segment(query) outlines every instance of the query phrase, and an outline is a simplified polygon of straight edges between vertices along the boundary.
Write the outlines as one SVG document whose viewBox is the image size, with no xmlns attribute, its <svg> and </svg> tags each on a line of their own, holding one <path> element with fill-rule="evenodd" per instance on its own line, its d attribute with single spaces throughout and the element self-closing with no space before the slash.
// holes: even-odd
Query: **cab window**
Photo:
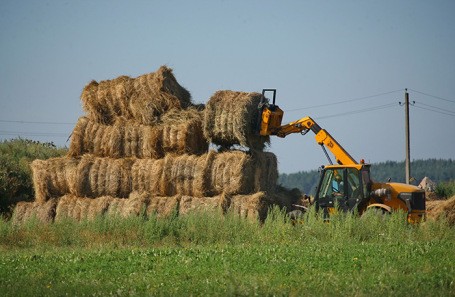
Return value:
<svg viewBox="0 0 455 297">
<path fill-rule="evenodd" d="M 358 199 L 362 199 L 365 195 L 365 191 L 364 187 L 365 183 L 362 182 L 360 172 L 355 168 L 344 168 L 342 169 L 329 169 L 325 171 L 321 184 L 321 188 L 319 193 L 320 197 L 341 197 Z"/>
<path fill-rule="evenodd" d="M 347 172 L 348 190 L 348 196 L 351 198 L 362 198 L 363 194 L 359 176 L 359 171 L 355 168 L 347 168 Z"/>
<path fill-rule="evenodd" d="M 323 182 L 322 180 L 321 187 L 320 196 L 323 197 L 345 196 L 344 177 L 344 172 L 341 170 L 332 169 L 326 171 L 324 175 Z"/>
</svg>

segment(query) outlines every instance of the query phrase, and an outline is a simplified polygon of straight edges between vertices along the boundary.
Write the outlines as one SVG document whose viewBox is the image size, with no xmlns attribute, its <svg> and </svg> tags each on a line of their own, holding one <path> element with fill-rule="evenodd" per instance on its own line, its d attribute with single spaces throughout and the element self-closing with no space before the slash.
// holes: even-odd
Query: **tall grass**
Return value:
<svg viewBox="0 0 455 297">
<path fill-rule="evenodd" d="M 397 212 L 384 216 L 370 211 L 360 217 L 356 214 L 341 212 L 331 216 L 329 221 L 312 208 L 305 215 L 301 222 L 292 223 L 282 210 L 274 208 L 269 211 L 267 219 L 263 222 L 241 218 L 232 213 L 225 214 L 214 212 L 191 213 L 185 216 L 172 215 L 166 218 L 158 218 L 154 216 L 122 218 L 114 217 L 100 217 L 92 221 L 77 222 L 70 219 L 46 225 L 32 219 L 18 226 L 9 221 L 0 220 L 0 244 L 3 248 L 40 247 L 81 247 L 112 246 L 116 247 L 145 246 L 184 246 L 207 245 L 262 245 L 287 244 L 299 242 L 303 244 L 320 242 L 338 244 L 351 243 L 391 243 L 455 239 L 455 229 L 450 227 L 445 220 L 428 221 L 419 225 L 406 224 L 406 213 Z"/>
<path fill-rule="evenodd" d="M 134 217 L 128 218 L 102 217 L 90 222 L 63 221 L 50 224 L 41 224 L 32 219 L 21 225 L 15 225 L 8 221 L 0 220 L 0 249 L 2 253 L 0 264 L 0 292 L 5 296 L 38 296 L 89 295 L 142 296 L 159 295 L 272 296 L 335 296 L 353 295 L 358 296 L 452 296 L 455 285 L 453 276 L 455 272 L 454 263 L 455 230 L 444 221 L 428 221 L 419 225 L 406 224 L 405 214 L 397 212 L 389 216 L 367 213 L 361 217 L 348 213 L 339 213 L 330 217 L 330 222 L 312 208 L 300 222 L 292 223 L 282 211 L 274 207 L 264 222 L 243 219 L 232 213 L 195 213 L 184 216 L 171 216 L 167 218 L 147 217 Z"/>
</svg>

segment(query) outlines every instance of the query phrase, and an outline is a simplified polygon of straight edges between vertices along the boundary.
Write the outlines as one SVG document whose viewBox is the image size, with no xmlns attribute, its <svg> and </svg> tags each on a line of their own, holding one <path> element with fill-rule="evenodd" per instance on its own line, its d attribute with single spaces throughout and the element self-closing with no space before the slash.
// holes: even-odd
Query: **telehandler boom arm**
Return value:
<svg viewBox="0 0 455 297">
<path fill-rule="evenodd" d="M 275 135 L 283 138 L 290 134 L 297 133 L 304 135 L 310 130 L 315 133 L 315 138 L 317 143 L 322 146 L 330 162 L 330 160 L 325 149 L 326 146 L 334 155 L 338 164 L 343 165 L 359 164 L 327 131 L 323 129 L 310 117 L 304 117 L 296 121 L 291 122 L 285 125 L 281 125 L 283 115 L 283 111 L 275 104 L 276 89 L 264 89 L 262 93 L 262 99 L 259 107 L 259 134 L 263 136 L 271 135 Z M 273 91 L 273 104 L 270 104 L 264 95 L 266 91 Z"/>
<path fill-rule="evenodd" d="M 302 118 L 298 120 L 279 127 L 273 128 L 270 130 L 272 131 L 271 135 L 275 135 L 283 138 L 290 134 L 295 133 L 300 133 L 304 135 L 310 130 L 314 132 L 316 141 L 319 145 L 327 147 L 331 151 L 335 157 L 338 164 L 342 165 L 359 164 L 326 130 L 321 128 L 312 118 L 307 116 Z"/>
</svg>

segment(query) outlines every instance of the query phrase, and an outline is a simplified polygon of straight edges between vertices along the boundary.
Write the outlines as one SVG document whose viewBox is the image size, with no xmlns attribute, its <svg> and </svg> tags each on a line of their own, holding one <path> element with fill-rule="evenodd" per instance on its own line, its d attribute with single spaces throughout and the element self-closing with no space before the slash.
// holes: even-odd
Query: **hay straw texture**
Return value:
<svg viewBox="0 0 455 297">
<path fill-rule="evenodd" d="M 94 198 L 95 199 L 80 197 L 71 194 L 63 196 L 59 199 L 56 209 L 55 221 L 61 221 L 69 218 L 77 221 L 90 220 L 104 216 L 117 217 L 121 217 L 125 218 L 131 216 L 138 216 L 145 215 L 150 198 L 149 194 L 132 192 L 127 199 L 118 198 L 110 196 L 105 196 Z"/>
<path fill-rule="evenodd" d="M 175 109 L 168 112 L 162 116 L 162 123 L 159 127 L 162 131 L 162 140 L 163 150 L 165 153 L 184 154 L 195 154 L 199 155 L 208 152 L 208 141 L 205 137 L 203 131 L 203 121 L 204 113 L 194 108 L 189 108 L 184 110 L 179 110 Z"/>
<path fill-rule="evenodd" d="M 270 152 L 259 152 L 257 151 L 252 154 L 255 165 L 254 166 L 255 173 L 254 174 L 254 182 L 256 191 L 262 191 L 273 192 L 275 191 L 278 178 L 278 163 L 276 155 Z"/>
<path fill-rule="evenodd" d="M 31 217 L 34 213 L 38 214 L 37 209 L 41 212 L 40 220 L 47 222 L 51 222 L 55 219 L 56 222 L 72 219 L 77 221 L 92 220 L 103 216 L 110 217 L 120 217 L 124 218 L 132 216 L 142 216 L 147 217 L 152 216 L 163 217 L 167 217 L 174 214 L 179 215 L 185 215 L 196 212 L 220 212 L 225 213 L 229 210 L 243 218 L 264 220 L 267 214 L 267 210 L 273 200 L 263 192 L 255 193 L 251 195 L 238 195 L 232 196 L 223 194 L 212 197 L 198 197 L 182 195 L 177 195 L 169 197 L 156 197 L 144 192 L 132 192 L 127 199 L 118 198 L 110 196 L 104 196 L 91 199 L 68 194 L 63 196 L 58 199 L 49 200 L 46 204 L 40 204 L 39 208 L 31 203 L 19 203 L 14 219 L 19 223 Z M 26 212 L 23 204 L 29 207 Z M 44 214 L 51 214 L 45 217 Z M 49 211 L 50 208 L 53 212 Z"/>
<path fill-rule="evenodd" d="M 74 190 L 74 182 L 76 178 L 77 168 L 78 164 L 77 160 L 62 158 L 52 158 L 47 160 L 35 160 L 31 163 L 31 167 L 33 176 L 33 182 L 35 194 L 35 201 L 42 203 L 46 202 L 49 198 L 61 196 Z"/>
<path fill-rule="evenodd" d="M 107 195 L 126 199 L 132 190 L 131 177 L 131 170 L 134 160 L 126 158 L 124 159 L 96 158 L 91 155 L 85 155 L 78 159 L 66 158 L 54 158 L 46 160 L 36 160 L 32 162 L 33 181 L 35 190 L 35 200 L 39 202 L 45 202 L 50 198 L 62 196 L 66 194 L 72 194 L 77 196 L 94 198 Z"/>
<path fill-rule="evenodd" d="M 268 209 L 272 202 L 271 198 L 267 196 L 265 192 L 260 192 L 250 195 L 236 195 L 231 197 L 230 204 L 230 210 L 241 217 L 244 218 L 256 220 L 258 219 L 262 221 L 266 219 Z"/>
<path fill-rule="evenodd" d="M 133 191 L 146 191 L 161 196 L 173 196 L 178 194 L 197 197 L 216 196 L 222 193 L 231 194 L 248 194 L 263 190 L 273 191 L 276 183 L 277 171 L 276 157 L 270 153 L 264 153 L 252 156 L 244 152 L 238 151 L 233 151 L 221 153 L 212 151 L 201 156 L 189 155 L 167 155 L 164 159 L 154 160 L 150 159 L 136 160 L 132 168 L 132 177 Z"/>
<path fill-rule="evenodd" d="M 96 198 L 102 196 L 110 196 L 122 198 L 127 198 L 132 191 L 147 192 L 157 196 L 174 196 L 178 194 L 197 197 L 217 196 L 222 193 L 231 194 L 249 194 L 261 191 L 273 192 L 276 184 L 277 172 L 276 156 L 271 153 L 257 153 L 252 155 L 239 151 L 231 151 L 222 153 L 210 152 L 201 156 L 191 155 L 167 155 L 162 159 L 139 159 L 125 158 L 119 159 L 95 157 L 91 155 L 84 155 L 79 158 L 56 158 L 45 160 L 35 160 L 32 165 L 36 201 L 44 202 L 51 198 L 70 194 L 82 197 Z"/>
<path fill-rule="evenodd" d="M 181 195 L 177 195 L 170 197 L 150 197 L 149 204 L 146 211 L 147 216 L 155 215 L 158 217 L 166 217 L 174 214 L 178 214 Z"/>
<path fill-rule="evenodd" d="M 449 224 L 454 225 L 455 225 L 455 196 L 452 197 L 446 200 L 442 200 L 428 201 L 426 202 L 427 206 L 428 216 L 429 219 L 438 219 L 444 217 L 446 218 Z"/>
<path fill-rule="evenodd" d="M 73 195 L 69 194 L 60 198 L 57 205 L 55 221 L 61 221 L 70 218 L 78 221 L 85 220 L 92 220 L 99 216 L 103 216 L 107 210 L 111 202 L 114 198 L 107 196 L 99 197 L 95 199 L 80 197 Z"/>
<path fill-rule="evenodd" d="M 112 80 L 106 80 L 98 82 L 92 80 L 84 89 L 81 96 L 83 107 L 89 118 L 99 123 L 109 124 L 113 124 L 117 118 L 131 119 L 138 123 L 148 125 L 156 123 L 162 114 L 173 108 L 185 108 L 191 105 L 191 97 L 189 92 L 180 85 L 178 83 L 173 74 L 171 69 L 165 66 L 161 66 L 156 72 L 142 75 L 136 78 L 132 78 L 125 76 L 121 76 Z"/>
<path fill-rule="evenodd" d="M 236 92 L 234 91 L 225 90 L 223 91 L 217 91 L 209 100 L 205 109 L 204 134 L 212 143 L 226 147 L 229 147 L 235 144 L 239 144 L 250 148 L 262 150 L 269 141 L 269 137 L 259 136 L 256 131 L 258 120 L 258 105 L 261 99 L 261 94 L 257 93 Z"/>
<path fill-rule="evenodd" d="M 179 194 L 203 197 L 207 191 L 207 187 L 203 183 L 204 175 L 208 162 L 208 154 L 200 156 L 192 155 L 167 155 L 164 159 L 154 160 L 150 159 L 136 160 L 132 168 L 132 174 L 133 190 L 138 191 L 146 191 L 161 196 L 173 196 Z"/>
<path fill-rule="evenodd" d="M 109 216 L 122 217 L 124 218 L 132 216 L 145 216 L 150 197 L 148 193 L 142 192 L 144 193 L 132 192 L 128 199 L 112 199 L 110 204 L 106 213 Z"/>
<path fill-rule="evenodd" d="M 16 205 L 12 216 L 12 220 L 13 224 L 21 224 L 35 217 L 39 222 L 46 223 L 52 223 L 56 214 L 56 209 L 57 201 L 56 199 L 52 199 L 44 203 L 32 202 L 20 202 Z"/>
<path fill-rule="evenodd" d="M 226 212 L 229 206 L 230 202 L 230 197 L 226 195 L 222 194 L 214 197 L 202 197 L 182 196 L 180 200 L 179 207 L 179 215 L 184 215 L 192 212 L 215 211 L 219 211 Z"/>
<path fill-rule="evenodd" d="M 158 159 L 164 157 L 166 153 L 185 154 L 195 154 L 199 155 L 208 151 L 208 142 L 204 137 L 202 127 L 202 121 L 201 116 L 195 113 L 193 118 L 187 118 L 187 112 L 182 112 L 182 120 L 169 118 L 166 123 L 155 126 L 138 125 L 133 122 L 129 121 L 118 122 L 113 125 L 105 125 L 92 121 L 85 117 L 81 117 L 78 121 L 73 131 L 71 138 L 71 144 L 68 152 L 68 156 L 75 157 L 85 154 L 92 154 L 99 157 L 123 158 L 127 157 L 148 158 Z"/>
</svg>

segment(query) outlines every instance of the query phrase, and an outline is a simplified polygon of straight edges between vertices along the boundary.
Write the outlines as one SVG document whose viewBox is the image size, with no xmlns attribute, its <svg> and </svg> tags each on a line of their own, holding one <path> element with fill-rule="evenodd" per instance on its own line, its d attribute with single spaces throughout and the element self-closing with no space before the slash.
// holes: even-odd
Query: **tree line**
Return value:
<svg viewBox="0 0 455 297">
<path fill-rule="evenodd" d="M 413 160 L 411 163 L 411 184 L 418 185 L 424 177 L 428 177 L 436 183 L 446 182 L 455 180 L 455 160 L 449 159 L 428 159 L 424 160 Z M 278 183 L 287 188 L 297 188 L 308 194 L 314 194 L 319 178 L 319 174 L 318 170 L 311 170 L 309 171 L 304 171 L 288 174 L 280 174 L 279 176 Z M 372 164 L 371 169 L 371 178 L 375 181 L 380 182 L 384 182 L 388 181 L 404 183 L 405 181 L 405 162 L 387 161 L 385 162 Z"/>
</svg>

